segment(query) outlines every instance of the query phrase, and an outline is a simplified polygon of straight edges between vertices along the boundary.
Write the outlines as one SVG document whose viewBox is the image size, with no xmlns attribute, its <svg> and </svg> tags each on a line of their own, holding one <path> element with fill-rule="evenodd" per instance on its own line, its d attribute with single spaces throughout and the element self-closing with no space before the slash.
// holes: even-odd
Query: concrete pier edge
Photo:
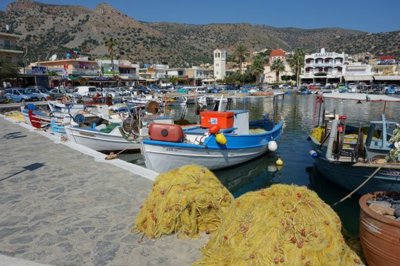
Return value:
<svg viewBox="0 0 400 266">
<path fill-rule="evenodd" d="M 72 149 L 93 157 L 96 162 L 108 163 L 142 177 L 154 181 L 159 173 L 141 166 L 137 165 L 121 160 L 117 158 L 112 160 L 105 160 L 106 155 L 100 152 L 91 149 L 85 146 L 75 143 L 71 141 L 61 141 L 59 135 L 52 134 L 48 132 L 41 130 L 35 128 L 25 123 L 15 121 L 9 118 L 4 115 L 0 114 L 0 118 L 3 118 L 11 123 L 16 124 L 29 130 L 45 137 L 51 140 L 55 143 L 64 145 Z"/>
</svg>

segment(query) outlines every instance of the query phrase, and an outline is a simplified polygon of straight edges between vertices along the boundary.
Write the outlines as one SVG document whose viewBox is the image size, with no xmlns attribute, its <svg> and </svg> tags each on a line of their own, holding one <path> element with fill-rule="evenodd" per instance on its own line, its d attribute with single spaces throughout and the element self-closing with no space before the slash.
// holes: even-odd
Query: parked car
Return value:
<svg viewBox="0 0 400 266">
<path fill-rule="evenodd" d="M 61 98 L 67 94 L 65 93 L 67 93 L 65 89 L 61 88 L 56 88 L 49 91 L 49 93 L 51 98 L 56 99 Z"/>
<path fill-rule="evenodd" d="M 5 95 L 5 91 L 4 90 L 0 90 L 0 103 L 8 103 L 9 101 L 8 97 Z"/>
<path fill-rule="evenodd" d="M 7 98 L 13 102 L 19 102 L 34 101 L 38 101 L 39 99 L 36 95 L 32 94 L 26 92 L 24 88 L 7 88 L 9 89 L 5 89 L 5 94 Z"/>
<path fill-rule="evenodd" d="M 132 91 L 135 93 L 136 91 L 136 94 L 149 94 L 151 93 L 151 89 L 150 91 L 147 87 L 141 85 L 139 86 L 134 87 Z"/>
<path fill-rule="evenodd" d="M 36 95 L 39 99 L 39 100 L 46 101 L 50 96 L 49 91 L 45 88 L 41 86 L 28 86 L 25 90 L 27 94 L 32 94 Z"/>
<path fill-rule="evenodd" d="M 97 88 L 93 86 L 79 86 L 75 88 L 76 92 L 80 95 L 86 97 L 95 97 L 98 92 Z"/>
</svg>

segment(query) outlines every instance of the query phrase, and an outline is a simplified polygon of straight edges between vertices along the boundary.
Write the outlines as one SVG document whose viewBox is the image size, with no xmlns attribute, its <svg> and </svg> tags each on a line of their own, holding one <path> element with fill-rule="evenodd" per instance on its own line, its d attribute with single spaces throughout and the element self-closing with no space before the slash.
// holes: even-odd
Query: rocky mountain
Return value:
<svg viewBox="0 0 400 266">
<path fill-rule="evenodd" d="M 379 54 L 390 55 L 396 55 L 400 60 L 400 31 L 395 31 L 396 32 L 373 33 L 375 34 L 370 33 L 356 34 L 338 38 L 336 42 L 331 42 L 328 47 L 332 50 L 339 51 L 344 51 L 349 54 L 356 54 L 362 52 L 369 52 L 375 55 L 381 55 Z"/>
<path fill-rule="evenodd" d="M 329 28 L 308 30 L 295 28 L 276 28 L 268 26 L 244 24 L 219 24 L 197 25 L 166 23 L 152 23 L 138 21 L 106 4 L 100 4 L 93 10 L 78 6 L 57 5 L 45 4 L 28 0 L 18 0 L 8 5 L 6 12 L 0 12 L 0 25 L 10 24 L 11 29 L 21 34 L 20 46 L 26 51 L 25 61 L 47 60 L 52 54 L 58 54 L 59 58 L 65 57 L 66 52 L 74 48 L 86 54 L 96 57 L 108 57 L 108 51 L 104 41 L 113 37 L 117 42 L 115 49 L 117 58 L 128 59 L 134 62 L 154 63 L 159 62 L 167 62 L 172 66 L 184 66 L 190 64 L 208 63 L 212 61 L 212 51 L 217 48 L 224 48 L 232 52 L 238 43 L 242 43 L 248 47 L 249 51 L 255 51 L 267 48 L 279 48 L 290 50 L 299 47 L 304 48 L 307 52 L 316 51 L 322 46 L 336 51 L 361 52 L 374 46 L 373 51 L 378 52 L 396 53 L 400 50 L 398 41 L 389 45 L 385 42 L 385 38 L 393 38 L 392 33 L 371 35 L 358 31 L 335 28 Z M 354 41 L 363 40 L 368 40 L 368 44 L 358 46 L 354 45 Z"/>
</svg>

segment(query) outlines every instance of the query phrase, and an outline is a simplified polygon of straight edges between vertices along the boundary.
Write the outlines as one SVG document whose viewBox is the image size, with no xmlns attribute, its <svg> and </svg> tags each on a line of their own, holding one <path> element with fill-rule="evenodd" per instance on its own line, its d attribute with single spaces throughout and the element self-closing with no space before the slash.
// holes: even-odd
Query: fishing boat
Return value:
<svg viewBox="0 0 400 266">
<path fill-rule="evenodd" d="M 95 113 L 87 112 L 81 112 L 72 117 L 71 125 L 66 125 L 65 129 L 68 139 L 74 142 L 98 151 L 135 151 L 140 149 L 139 139 L 148 136 L 147 126 L 153 122 L 173 124 L 173 119 L 163 116 L 157 113 L 159 107 L 157 103 L 153 104 L 149 103 L 144 111 L 140 106 L 132 110 L 128 117 L 122 117 L 116 118 L 112 116 L 103 116 Z M 121 109 L 123 110 L 125 114 L 125 109 Z"/>
<path fill-rule="evenodd" d="M 140 145 L 136 135 L 124 131 L 120 123 L 113 123 L 97 116 L 86 116 L 83 114 L 77 114 L 74 118 L 75 123 L 65 126 L 65 130 L 67 135 L 67 139 L 76 143 L 90 148 L 97 151 L 105 151 L 138 150 L 140 149 Z"/>
<path fill-rule="evenodd" d="M 313 128 L 309 138 L 311 142 L 312 149 L 310 153 L 315 160 L 315 165 L 318 170 L 324 177 L 345 188 L 356 192 L 360 194 L 377 191 L 400 191 L 400 141 L 400 131 L 399 124 L 395 122 L 386 120 L 385 115 L 378 121 L 370 121 L 369 125 L 365 126 L 361 125 L 356 126 L 346 122 L 348 117 L 335 114 L 324 114 L 324 120 L 321 126 L 317 126 Z"/>
<path fill-rule="evenodd" d="M 141 141 L 141 151 L 144 156 L 146 167 L 157 172 L 164 172 L 185 165 L 195 163 L 206 167 L 212 170 L 224 168 L 242 163 L 257 157 L 269 151 L 275 151 L 277 147 L 276 141 L 279 140 L 282 131 L 283 121 L 275 123 L 266 117 L 261 120 L 249 122 L 249 112 L 246 110 L 234 110 L 230 111 L 204 111 L 200 113 L 201 124 L 184 129 L 178 125 L 164 124 L 154 123 L 149 126 L 149 138 Z"/>
</svg>

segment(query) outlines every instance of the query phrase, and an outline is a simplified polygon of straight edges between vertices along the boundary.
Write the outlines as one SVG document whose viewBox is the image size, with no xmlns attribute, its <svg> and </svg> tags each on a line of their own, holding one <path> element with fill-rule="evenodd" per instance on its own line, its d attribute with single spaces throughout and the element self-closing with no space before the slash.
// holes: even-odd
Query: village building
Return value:
<svg viewBox="0 0 400 266">
<path fill-rule="evenodd" d="M 294 74 L 291 68 L 286 59 L 289 54 L 285 51 L 281 49 L 276 49 L 271 51 L 268 64 L 264 66 L 264 78 L 263 82 L 268 83 L 274 83 L 278 82 L 287 81 L 286 77 L 290 77 Z M 284 66 L 284 70 L 279 72 L 278 79 L 277 81 L 277 72 L 271 69 L 273 63 L 278 59 L 282 61 Z"/>
<path fill-rule="evenodd" d="M 22 61 L 23 52 L 16 44 L 19 39 L 21 36 L 19 35 L 6 32 L 0 32 L 0 61 L 4 63 L 12 64 L 16 66 L 22 66 L 23 62 Z"/>
<path fill-rule="evenodd" d="M 348 55 L 344 53 L 328 52 L 325 51 L 325 48 L 321 48 L 320 52 L 307 55 L 305 55 L 305 61 L 304 72 L 300 77 L 302 83 L 318 83 L 322 84 L 333 83 L 341 83 L 345 72 L 345 68 L 348 63 Z"/>
</svg>

